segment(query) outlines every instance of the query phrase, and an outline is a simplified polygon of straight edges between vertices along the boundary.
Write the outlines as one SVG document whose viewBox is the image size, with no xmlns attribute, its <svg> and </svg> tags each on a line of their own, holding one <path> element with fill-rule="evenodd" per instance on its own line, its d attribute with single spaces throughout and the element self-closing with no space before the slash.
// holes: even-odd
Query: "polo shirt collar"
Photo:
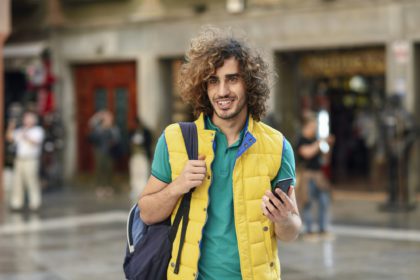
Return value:
<svg viewBox="0 0 420 280">
<path fill-rule="evenodd" d="M 205 124 L 206 129 L 215 131 L 218 133 L 223 133 L 220 129 L 219 127 L 218 127 L 214 124 L 209 116 L 205 116 L 204 118 Z M 246 126 L 244 126 L 240 133 L 239 138 L 235 143 L 230 146 L 230 147 L 234 147 L 239 146 L 243 139 L 244 133 L 245 135 L 245 130 Z"/>
<path fill-rule="evenodd" d="M 239 157 L 254 144 L 257 140 L 253 135 L 252 133 L 254 126 L 254 122 L 253 118 L 249 115 L 246 122 L 244 127 L 241 132 L 240 139 L 241 139 L 240 144 L 240 146 L 238 150 L 237 157 Z M 219 129 L 213 124 L 212 123 L 209 117 L 204 115 L 202 112 L 199 117 L 196 121 L 197 129 L 205 131 L 205 130 L 209 131 L 211 127 L 207 128 L 206 126 L 206 122 L 205 118 L 208 118 L 209 122 L 209 124 L 214 126 L 216 131 Z"/>
</svg>

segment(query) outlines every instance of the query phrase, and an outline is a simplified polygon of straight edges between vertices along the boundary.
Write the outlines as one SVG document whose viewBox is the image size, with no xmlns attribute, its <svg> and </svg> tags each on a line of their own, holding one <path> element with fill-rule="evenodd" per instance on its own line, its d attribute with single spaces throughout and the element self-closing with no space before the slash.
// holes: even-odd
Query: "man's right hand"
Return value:
<svg viewBox="0 0 420 280">
<path fill-rule="evenodd" d="M 206 173 L 206 169 L 205 156 L 200 155 L 197 160 L 188 160 L 182 172 L 173 183 L 173 189 L 177 194 L 181 195 L 187 193 L 191 189 L 200 185 L 203 183 Z"/>
</svg>

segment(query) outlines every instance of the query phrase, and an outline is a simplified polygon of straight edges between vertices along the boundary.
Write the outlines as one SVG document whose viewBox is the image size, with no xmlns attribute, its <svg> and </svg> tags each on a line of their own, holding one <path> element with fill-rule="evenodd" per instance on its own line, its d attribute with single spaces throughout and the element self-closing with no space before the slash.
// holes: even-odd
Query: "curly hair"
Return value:
<svg viewBox="0 0 420 280">
<path fill-rule="evenodd" d="M 260 121 L 266 112 L 266 100 L 268 99 L 270 91 L 268 81 L 268 65 L 258 53 L 254 51 L 243 41 L 233 36 L 230 31 L 226 32 L 214 27 L 205 27 L 198 37 L 192 39 L 189 49 L 186 54 L 185 61 L 181 68 L 178 82 L 181 96 L 185 102 L 189 103 L 193 108 L 195 116 L 204 113 L 209 116 L 214 112 L 207 93 L 207 81 L 209 77 L 215 73 L 218 68 L 223 66 L 225 60 L 234 57 L 239 63 L 241 77 L 244 79 L 245 87 L 247 95 L 247 101 L 248 111 L 256 121 Z"/>
</svg>

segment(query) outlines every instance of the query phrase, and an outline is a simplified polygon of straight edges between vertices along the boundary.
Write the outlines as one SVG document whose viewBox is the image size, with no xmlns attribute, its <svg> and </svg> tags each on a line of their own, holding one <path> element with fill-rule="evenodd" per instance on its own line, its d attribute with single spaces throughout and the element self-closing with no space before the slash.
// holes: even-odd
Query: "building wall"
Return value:
<svg viewBox="0 0 420 280">
<path fill-rule="evenodd" d="M 252 44 L 260 49 L 274 68 L 276 52 L 308 49 L 332 49 L 342 47 L 384 45 L 387 51 L 387 91 L 391 92 L 398 88 L 403 80 L 406 86 L 406 106 L 413 113 L 416 108 L 414 100 L 415 96 L 414 43 L 420 41 L 420 4 L 415 1 L 330 1 L 326 2 L 311 0 L 298 1 L 284 0 L 259 0 L 249 1 L 246 10 L 240 14 L 230 14 L 226 12 L 223 1 L 216 1 L 208 5 L 204 12 L 198 12 L 191 1 L 181 1 L 179 6 L 175 6 L 172 1 L 140 0 L 127 1 L 129 9 L 122 7 L 115 11 L 115 17 L 106 18 L 113 9 L 105 5 L 99 10 L 89 7 L 64 8 L 66 23 L 54 30 L 51 41 L 55 60 L 55 68 L 62 82 L 60 89 L 61 94 L 60 101 L 67 129 L 70 138 L 66 156 L 66 175 L 71 176 L 75 169 L 75 116 L 74 105 L 74 94 L 71 64 L 84 62 L 122 60 L 128 59 L 136 61 L 138 66 L 138 111 L 146 123 L 157 130 L 161 130 L 160 116 L 164 111 L 165 94 L 160 64 L 163 59 L 182 56 L 189 43 L 189 39 L 197 33 L 203 25 L 212 24 L 222 27 L 231 27 L 239 33 L 244 33 Z M 409 44 L 407 63 L 401 63 L 396 59 L 392 44 L 399 39 Z M 270 111 L 282 107 L 282 83 L 287 83 L 287 79 L 279 79 L 270 101 Z M 147 6 L 153 12 L 147 17 Z"/>
</svg>

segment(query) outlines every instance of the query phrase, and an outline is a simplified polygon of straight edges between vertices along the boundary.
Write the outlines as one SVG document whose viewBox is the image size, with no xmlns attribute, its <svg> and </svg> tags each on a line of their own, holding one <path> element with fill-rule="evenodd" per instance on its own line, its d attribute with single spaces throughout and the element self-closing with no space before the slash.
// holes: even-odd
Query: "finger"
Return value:
<svg viewBox="0 0 420 280">
<path fill-rule="evenodd" d="M 191 180 L 203 181 L 205 177 L 205 174 L 189 174 L 188 179 Z"/>
<path fill-rule="evenodd" d="M 290 212 L 291 210 L 291 212 L 299 215 L 299 211 L 296 200 L 296 196 L 294 187 L 292 187 L 290 191 L 289 189 L 289 196 L 291 204 Z"/>
<path fill-rule="evenodd" d="M 199 167 L 204 167 L 206 166 L 206 162 L 203 160 L 191 160 L 188 162 L 192 165 L 190 166 Z"/>
<path fill-rule="evenodd" d="M 206 156 L 204 155 L 199 155 L 198 158 L 198 160 L 205 160 Z"/>
<path fill-rule="evenodd" d="M 277 203 L 276 206 L 277 210 L 278 208 L 278 212 L 275 214 L 281 215 L 279 216 L 283 216 L 287 214 L 288 210 L 285 205 L 281 200 L 276 198 Z M 280 194 L 278 194 L 279 196 L 280 198 Z M 281 192 L 281 191 L 282 190 L 278 191 Z M 276 192 L 277 194 L 277 191 Z"/>
<path fill-rule="evenodd" d="M 265 216 L 270 220 L 274 222 L 275 221 L 275 217 L 270 213 L 266 207 L 265 203 L 263 202 L 261 205 L 262 211 L 264 216 Z"/>
<path fill-rule="evenodd" d="M 288 196 L 287 194 L 282 191 L 278 189 L 276 189 L 276 193 L 279 195 L 283 202 L 283 207 L 287 209 L 291 209 L 290 207 L 294 208 L 291 206 L 293 205 L 291 200 Z M 290 193 L 290 188 L 289 191 Z"/>
<path fill-rule="evenodd" d="M 291 197 L 294 195 L 294 186 L 290 186 L 290 187 L 288 191 L 288 196 Z"/>
<path fill-rule="evenodd" d="M 189 180 L 186 183 L 186 185 L 188 188 L 189 189 L 200 186 L 203 182 L 203 180 L 191 180 L 193 179 Z"/>
<path fill-rule="evenodd" d="M 207 169 L 205 165 L 204 167 L 196 167 L 194 168 L 194 172 L 201 174 L 206 174 Z"/>
<path fill-rule="evenodd" d="M 262 201 L 261 208 L 264 216 L 265 216 L 269 219 L 274 222 L 275 220 L 275 218 L 272 213 L 268 210 L 266 206 L 268 206 L 263 202 Z"/>
<path fill-rule="evenodd" d="M 272 213 L 276 211 L 277 211 L 276 207 L 271 203 L 269 198 L 267 197 L 269 196 L 263 196 L 263 203 L 264 203 L 266 208 Z"/>
<path fill-rule="evenodd" d="M 206 168 L 204 167 L 192 167 L 190 171 L 192 172 L 190 173 L 199 174 L 206 174 Z"/>
<path fill-rule="evenodd" d="M 261 205 L 261 209 L 263 213 L 264 216 L 267 216 L 269 213 L 269 211 L 268 211 L 264 202 L 262 202 Z"/>
<path fill-rule="evenodd" d="M 282 203 L 281 202 L 271 191 L 267 191 L 266 194 L 270 200 L 274 205 L 275 207 L 279 209 L 282 205 L 281 205 Z"/>
<path fill-rule="evenodd" d="M 276 221 L 276 217 L 271 213 L 268 213 L 266 217 L 273 222 L 275 222 Z"/>
<path fill-rule="evenodd" d="M 202 180 L 193 180 L 195 181 L 191 181 L 191 183 L 193 187 L 197 187 L 201 185 L 203 182 Z"/>
</svg>

